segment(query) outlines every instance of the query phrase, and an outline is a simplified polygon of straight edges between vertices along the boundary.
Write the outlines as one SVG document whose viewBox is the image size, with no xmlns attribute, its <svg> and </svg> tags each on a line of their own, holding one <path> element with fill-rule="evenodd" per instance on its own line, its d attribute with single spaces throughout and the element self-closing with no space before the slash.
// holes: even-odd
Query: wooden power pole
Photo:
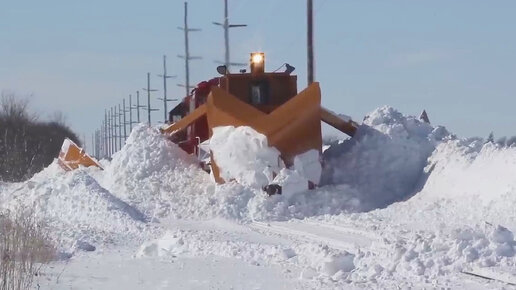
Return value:
<svg viewBox="0 0 516 290">
<path fill-rule="evenodd" d="M 151 100 L 150 96 L 151 92 L 154 92 L 158 90 L 154 89 L 151 89 L 150 86 L 150 73 L 147 73 L 147 88 L 143 88 L 143 90 L 147 92 L 147 104 L 148 122 L 150 127 L 151 125 L 151 113 L 152 111 L 156 111 L 159 109 L 153 109 L 151 106 L 150 100 Z"/>
<path fill-rule="evenodd" d="M 248 25 L 244 24 L 230 24 L 229 22 L 228 7 L 228 0 L 224 0 L 224 19 L 223 23 L 217 22 L 213 22 L 213 24 L 220 26 L 224 29 L 225 52 L 225 58 L 224 63 L 227 69 L 229 70 L 230 66 L 244 66 L 247 64 L 237 63 L 231 63 L 230 60 L 229 34 L 229 30 L 230 28 L 241 27 L 245 27 Z"/>
<path fill-rule="evenodd" d="M 188 96 L 191 88 L 193 88 L 190 84 L 189 65 L 189 61 L 195 59 L 200 59 L 201 57 L 194 56 L 190 56 L 189 47 L 189 32 L 201 31 L 199 29 L 193 28 L 189 28 L 187 19 L 188 17 L 188 6 L 187 2 L 184 2 L 184 27 L 179 27 L 177 28 L 185 32 L 184 33 L 185 51 L 185 55 L 178 55 L 178 57 L 185 60 L 185 84 L 179 85 L 185 87 L 186 95 Z M 195 102 L 192 100 L 190 103 L 190 107 L 189 109 L 191 113 L 195 108 Z"/>
<path fill-rule="evenodd" d="M 173 76 L 167 75 L 166 56 L 167 55 L 163 55 L 163 74 L 158 76 L 163 78 L 163 98 L 159 98 L 159 100 L 163 100 L 164 110 L 164 124 L 166 124 L 168 119 L 168 114 L 167 103 L 171 101 L 177 101 L 177 99 L 168 99 L 167 96 L 167 79 L 170 78 L 174 78 L 177 76 Z"/>
<path fill-rule="evenodd" d="M 313 83 L 314 79 L 314 63 L 313 40 L 313 0 L 307 0 L 307 80 L 308 84 Z"/>
</svg>

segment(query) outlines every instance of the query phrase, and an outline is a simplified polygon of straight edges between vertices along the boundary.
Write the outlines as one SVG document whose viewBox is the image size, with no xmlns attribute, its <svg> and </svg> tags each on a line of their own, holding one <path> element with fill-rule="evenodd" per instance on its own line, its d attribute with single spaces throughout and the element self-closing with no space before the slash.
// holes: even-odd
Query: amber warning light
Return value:
<svg viewBox="0 0 516 290">
<path fill-rule="evenodd" d="M 250 66 L 252 75 L 253 74 L 257 74 L 264 73 L 265 54 L 262 52 L 253 52 L 255 53 L 251 53 Z"/>
</svg>

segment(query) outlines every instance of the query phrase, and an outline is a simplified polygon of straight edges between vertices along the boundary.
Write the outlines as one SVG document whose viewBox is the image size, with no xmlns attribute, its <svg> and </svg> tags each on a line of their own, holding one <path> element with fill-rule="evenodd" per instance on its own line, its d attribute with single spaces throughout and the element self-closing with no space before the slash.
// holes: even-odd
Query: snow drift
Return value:
<svg viewBox="0 0 516 290">
<path fill-rule="evenodd" d="M 77 170 L 66 174 L 57 164 L 53 163 L 47 168 L 34 176 L 28 181 L 11 185 L 0 192 L 0 209 L 16 212 L 30 212 L 34 214 L 36 219 L 42 221 L 50 227 L 53 237 L 59 244 L 63 250 L 68 250 L 73 244 L 90 243 L 135 242 L 141 241 L 142 235 L 146 228 L 147 217 L 136 209 L 113 195 L 102 187 L 85 170 Z"/>
<path fill-rule="evenodd" d="M 157 129 L 141 124 L 134 128 L 121 150 L 114 154 L 111 162 L 105 162 L 105 173 L 95 176 L 104 187 L 117 196 L 125 200 L 151 217 L 164 217 L 174 214 L 181 215 L 190 211 L 199 210 L 202 203 L 208 203 L 206 198 L 202 201 L 197 199 L 211 183 L 208 175 L 200 169 L 195 158 L 190 156 L 176 145 L 168 140 Z"/>
<path fill-rule="evenodd" d="M 516 265 L 516 244 L 513 233 L 516 229 L 516 217 L 514 209 L 516 205 L 516 181 L 513 176 L 516 171 L 516 147 L 504 147 L 478 139 L 451 139 L 439 144 L 429 158 L 424 171 L 426 181 L 419 192 L 407 201 L 393 204 L 386 208 L 355 216 L 344 215 L 327 217 L 332 223 L 339 224 L 352 222 L 363 225 L 374 225 L 376 231 L 383 239 L 372 246 L 369 252 L 359 255 L 355 279 L 386 279 L 394 277 L 412 280 L 433 279 L 440 276 L 460 271 L 472 271 L 494 267 L 500 271 L 514 272 Z"/>
<path fill-rule="evenodd" d="M 396 201 L 403 200 L 415 193 L 423 175 L 423 170 L 427 163 L 427 159 L 432 153 L 437 144 L 450 135 L 444 127 L 435 127 L 412 116 L 404 116 L 391 107 L 381 107 L 366 116 L 363 123 L 359 128 L 354 138 L 332 146 L 324 152 L 325 169 L 322 180 L 326 184 L 345 184 L 357 190 L 358 195 L 356 197 L 360 202 L 359 210 L 363 211 L 386 206 Z"/>
<path fill-rule="evenodd" d="M 321 275 L 340 281 L 366 282 L 366 288 L 380 280 L 408 281 L 431 280 L 444 275 L 474 268 L 516 268 L 516 216 L 513 211 L 516 204 L 516 147 L 503 147 L 476 139 L 457 139 L 444 128 L 425 123 L 412 116 L 405 116 L 390 107 L 381 107 L 367 116 L 353 139 L 337 141 L 324 152 L 321 186 L 315 190 L 306 190 L 307 180 L 321 174 L 318 152 L 309 152 L 298 158 L 294 167 L 287 169 L 278 161 L 279 152 L 267 145 L 266 138 L 250 128 L 218 128 L 212 143 L 216 160 L 226 171 L 222 173 L 229 182 L 217 186 L 207 173 L 200 169 L 195 158 L 189 156 L 154 128 L 139 125 L 134 128 L 126 143 L 111 161 L 101 160 L 104 170 L 85 168 L 65 173 L 55 163 L 26 182 L 13 184 L 0 183 L 0 210 L 33 211 L 37 218 L 46 222 L 62 248 L 92 248 L 91 245 L 144 243 L 138 253 L 138 257 L 187 255 L 196 256 L 216 255 L 241 259 L 250 263 L 284 265 L 292 263 L 302 268 L 302 279 L 313 279 Z M 303 243 L 295 239 L 279 242 L 247 228 L 248 224 L 258 220 L 290 220 L 294 218 L 318 226 L 324 224 L 343 229 L 362 229 L 377 237 L 370 244 L 350 253 L 317 242 Z M 191 229 L 165 228 L 171 220 L 207 220 L 221 217 L 232 222 L 216 222 L 224 229 Z M 261 186 L 274 181 L 288 188 L 288 193 L 269 197 L 262 191 Z M 257 242 L 245 235 L 259 235 Z M 278 175 L 272 178 L 271 171 Z"/>
</svg>

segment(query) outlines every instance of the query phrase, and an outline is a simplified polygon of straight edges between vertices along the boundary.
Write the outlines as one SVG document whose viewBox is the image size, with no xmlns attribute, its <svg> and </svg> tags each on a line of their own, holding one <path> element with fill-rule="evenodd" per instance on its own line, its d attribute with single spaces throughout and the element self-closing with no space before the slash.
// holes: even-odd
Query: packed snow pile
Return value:
<svg viewBox="0 0 516 290">
<path fill-rule="evenodd" d="M 47 168 L 34 176 L 26 182 L 13 184 L 3 189 L 0 193 L 0 210 L 9 210 L 13 212 L 26 212 L 33 213 L 36 219 L 44 222 L 51 230 L 52 236 L 63 250 L 68 251 L 73 245 L 90 244 L 96 245 L 100 243 L 139 242 L 142 238 L 142 233 L 146 232 L 148 218 L 142 213 L 125 202 L 114 196 L 102 187 L 84 169 L 66 173 L 54 162 Z"/>
<path fill-rule="evenodd" d="M 376 208 L 384 207 L 396 201 L 402 200 L 407 198 L 416 192 L 424 176 L 423 171 L 427 163 L 427 159 L 432 153 L 437 145 L 450 135 L 444 127 L 435 127 L 412 116 L 405 116 L 391 107 L 381 107 L 365 117 L 364 121 L 353 138 L 332 146 L 324 152 L 325 169 L 323 173 L 323 184 L 345 184 L 356 190 L 356 198 L 360 203 L 357 209 L 364 211 Z"/>
<path fill-rule="evenodd" d="M 425 169 L 426 181 L 420 192 L 406 202 L 395 204 L 383 211 L 375 212 L 374 215 L 381 215 L 381 219 L 387 216 L 403 224 L 410 224 L 418 228 L 437 231 L 444 225 L 456 225 L 460 227 L 464 225 L 482 225 L 486 223 L 494 225 L 501 225 L 508 228 L 512 231 L 516 231 L 516 217 L 513 213 L 516 205 L 516 180 L 513 175 L 516 170 L 516 147 L 501 147 L 495 144 L 476 139 L 470 140 L 464 140 L 450 140 L 439 145 L 428 160 L 428 164 Z M 424 224 L 429 220 L 433 222 Z"/>
<path fill-rule="evenodd" d="M 502 269 L 513 273 L 516 266 L 516 243 L 513 238 L 516 227 L 516 217 L 514 210 L 516 203 L 516 181 L 514 177 L 516 170 L 516 148 L 503 146 L 477 139 L 453 139 L 440 143 L 428 159 L 424 172 L 426 179 L 419 192 L 407 201 L 393 204 L 386 208 L 359 215 L 328 216 L 327 220 L 335 224 L 352 223 L 358 225 L 370 225 L 381 238 L 367 251 L 358 256 L 355 279 L 393 279 L 422 280 L 462 271 L 483 271 L 483 269 Z"/>
<path fill-rule="evenodd" d="M 257 188 L 261 188 L 272 182 L 274 172 L 278 172 L 285 167 L 280 157 L 280 153 L 275 147 L 269 147 L 266 136 L 255 131 L 252 127 L 240 126 L 236 128 L 231 126 L 213 128 L 213 135 L 210 139 L 210 150 L 214 153 L 214 158 L 220 170 L 220 175 L 224 180 L 229 181 L 234 180 L 243 185 Z"/>
<path fill-rule="evenodd" d="M 196 158 L 189 155 L 169 140 L 156 129 L 140 124 L 134 128 L 121 150 L 114 154 L 111 162 L 105 162 L 105 173 L 96 176 L 102 185 L 111 192 L 144 212 L 151 217 L 164 217 L 173 213 L 178 214 L 186 212 L 199 210 L 200 203 L 208 203 L 207 198 L 204 194 L 205 188 L 211 184 L 209 176 L 199 168 Z M 200 202 L 197 198 L 203 199 Z"/>
<path fill-rule="evenodd" d="M 289 169 L 282 168 L 273 181 L 270 177 L 270 169 L 276 166 L 278 153 L 267 146 L 267 140 L 264 136 L 247 127 L 236 128 L 231 127 L 217 128 L 211 142 L 216 161 L 233 171 L 230 176 L 251 188 L 261 188 L 250 184 L 260 184 L 275 183 L 284 186 L 286 194 L 270 197 L 260 194 L 259 189 L 246 196 L 250 199 L 241 211 L 249 211 L 248 217 L 257 220 L 283 220 L 293 218 L 303 218 L 318 215 L 365 211 L 386 206 L 394 202 L 405 199 L 417 192 L 424 183 L 426 176 L 424 170 L 428 158 L 439 143 L 452 138 L 444 127 L 434 127 L 411 116 L 405 116 L 390 107 L 382 107 L 368 115 L 354 138 L 333 145 L 324 152 L 324 170 L 322 174 L 322 187 L 315 190 L 307 190 L 307 180 L 311 180 L 309 176 L 320 175 L 322 169 L 310 166 L 318 163 L 318 156 L 308 153 L 298 159 L 303 161 Z M 268 160 L 261 163 L 256 160 Z M 262 154 L 268 158 L 261 158 Z"/>
<path fill-rule="evenodd" d="M 422 192 L 429 193 L 436 198 L 473 199 L 486 204 L 505 197 L 512 197 L 516 202 L 516 147 L 502 147 L 490 142 L 484 144 L 479 140 L 455 140 L 440 145 L 435 152 L 429 159 L 427 170 L 430 174 Z"/>
<path fill-rule="evenodd" d="M 210 150 L 212 151 L 220 171 L 220 176 L 227 181 L 236 181 L 242 185 L 253 188 L 260 189 L 269 184 L 277 184 L 282 186 L 284 194 L 290 195 L 307 189 L 308 185 L 308 180 L 318 185 L 322 171 L 319 154 L 318 150 L 309 150 L 294 157 L 292 168 L 287 169 L 280 157 L 280 152 L 275 148 L 268 145 L 267 137 L 259 133 L 250 127 L 242 126 L 236 128 L 232 126 L 218 127 L 213 129 L 213 135 L 210 140 Z"/>
<path fill-rule="evenodd" d="M 357 281 L 368 281 L 382 279 L 390 279 L 412 281 L 423 281 L 427 279 L 436 279 L 443 276 L 459 272 L 476 272 L 480 269 L 496 267 L 498 268 L 513 269 L 516 265 L 515 253 L 516 245 L 513 234 L 510 230 L 501 226 L 485 225 L 481 226 L 465 226 L 447 231 L 440 230 L 436 231 L 419 231 L 407 233 L 399 232 L 391 233 L 381 240 L 373 244 L 371 249 L 358 254 L 356 259 L 357 269 L 353 274 L 353 279 Z"/>
</svg>

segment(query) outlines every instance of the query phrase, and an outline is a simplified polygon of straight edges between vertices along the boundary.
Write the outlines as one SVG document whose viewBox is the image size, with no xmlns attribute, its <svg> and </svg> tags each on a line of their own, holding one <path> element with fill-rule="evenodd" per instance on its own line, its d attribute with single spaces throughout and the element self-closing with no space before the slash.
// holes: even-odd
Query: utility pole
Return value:
<svg viewBox="0 0 516 290">
<path fill-rule="evenodd" d="M 102 120 L 101 123 L 99 135 L 99 147 L 100 153 L 99 151 L 100 156 L 98 157 L 103 158 L 104 154 L 104 120 Z"/>
<path fill-rule="evenodd" d="M 98 140 L 99 140 L 99 130 L 97 129 L 94 134 L 95 148 L 95 156 L 98 160 L 99 158 L 100 148 Z"/>
<path fill-rule="evenodd" d="M 97 156 L 98 154 L 97 159 L 101 159 L 102 153 L 102 144 L 103 146 L 102 137 L 102 131 L 103 127 L 101 123 L 101 130 L 97 129 L 97 136 L 96 134 L 97 139 L 96 144 L 97 142 L 98 149 Z"/>
<path fill-rule="evenodd" d="M 111 127 L 110 116 L 110 112 L 106 110 L 106 122 L 107 128 L 106 132 L 107 140 L 107 157 L 110 157 L 111 155 Z"/>
<path fill-rule="evenodd" d="M 137 109 L 135 105 L 133 108 L 132 101 L 132 96 L 133 95 L 129 94 L 129 120 L 130 130 L 130 134 L 132 131 L 132 127 L 135 122 L 133 120 L 132 115 L 132 111 L 135 109 Z"/>
<path fill-rule="evenodd" d="M 177 99 L 167 99 L 167 79 L 170 78 L 174 78 L 177 76 L 171 76 L 167 75 L 166 59 L 166 55 L 163 55 L 163 74 L 158 76 L 163 78 L 163 89 L 164 95 L 163 93 L 163 98 L 159 98 L 159 100 L 163 100 L 164 106 L 164 124 L 166 124 L 168 119 L 167 113 L 168 114 L 167 106 L 167 102 L 172 101 L 177 101 Z"/>
<path fill-rule="evenodd" d="M 104 158 L 107 158 L 109 155 L 108 134 L 107 130 L 108 126 L 107 114 L 107 110 L 105 108 L 104 130 Z"/>
<path fill-rule="evenodd" d="M 95 151 L 95 155 L 96 159 L 99 159 L 100 154 L 99 137 L 100 134 L 98 128 L 95 132 L 94 138 L 95 136 L 95 146 L 96 150 Z"/>
<path fill-rule="evenodd" d="M 314 80 L 314 63 L 313 40 L 313 0 L 307 0 L 307 81 L 309 86 Z"/>
<path fill-rule="evenodd" d="M 111 107 L 110 110 L 110 132 L 111 146 L 110 157 L 114 154 L 116 145 L 115 142 L 115 126 L 114 120 L 113 107 Z"/>
<path fill-rule="evenodd" d="M 190 56 L 189 49 L 189 37 L 188 39 L 189 32 L 200 31 L 200 29 L 189 28 L 187 19 L 188 13 L 187 2 L 184 2 L 184 27 L 177 27 L 184 32 L 185 46 L 185 56 L 178 55 L 178 57 L 185 60 L 185 84 L 180 86 L 185 86 L 186 96 L 188 96 L 191 88 L 194 88 L 190 85 L 189 70 L 189 61 L 195 59 L 199 59 L 202 57 Z M 190 113 L 195 109 L 195 102 L 192 100 L 190 103 Z"/>
<path fill-rule="evenodd" d="M 136 91 L 137 99 L 137 103 L 136 107 L 137 113 L 137 121 L 138 123 L 142 122 L 140 120 L 140 108 L 144 108 L 146 107 L 142 105 L 141 106 L 139 101 L 140 99 L 139 91 Z"/>
<path fill-rule="evenodd" d="M 118 139 L 119 135 L 117 135 L 117 128 L 120 128 L 119 123 L 117 123 L 118 115 L 117 111 L 117 107 L 115 105 L 114 108 L 114 116 L 113 114 L 114 122 L 114 132 L 113 136 L 115 145 L 114 152 L 117 152 L 118 150 L 119 145 L 119 141 Z"/>
<path fill-rule="evenodd" d="M 125 105 L 125 97 L 123 100 L 123 106 L 122 104 L 123 112 L 123 121 L 124 127 L 123 125 L 124 137 L 124 144 L 127 139 L 127 135 L 126 126 L 127 124 L 126 119 L 126 115 L 127 109 Z"/>
<path fill-rule="evenodd" d="M 92 151 L 90 152 L 95 158 L 96 154 L 95 139 L 94 135 L 96 134 L 94 133 L 92 133 L 91 136 L 91 145 Z"/>
<path fill-rule="evenodd" d="M 150 93 L 153 92 L 158 91 L 155 89 L 151 89 L 150 86 L 150 73 L 147 73 L 147 88 L 143 88 L 144 91 L 147 91 L 147 103 L 148 121 L 150 127 L 151 125 L 151 112 L 159 110 L 160 109 L 155 109 L 151 108 L 150 99 Z"/>
<path fill-rule="evenodd" d="M 122 147 L 124 142 L 122 140 L 123 136 L 122 135 L 122 113 L 120 104 L 118 104 L 118 113 L 119 135 L 118 134 L 119 140 L 119 151 Z"/>
<path fill-rule="evenodd" d="M 231 63 L 230 60 L 229 36 L 229 30 L 230 28 L 241 27 L 245 27 L 248 25 L 244 24 L 229 24 L 228 7 L 228 0 L 224 0 L 224 19 L 223 23 L 217 22 L 211 22 L 214 24 L 220 26 L 224 29 L 225 51 L 225 58 L 224 63 L 227 69 L 229 70 L 230 66 L 244 66 L 247 64 L 243 63 Z"/>
</svg>

